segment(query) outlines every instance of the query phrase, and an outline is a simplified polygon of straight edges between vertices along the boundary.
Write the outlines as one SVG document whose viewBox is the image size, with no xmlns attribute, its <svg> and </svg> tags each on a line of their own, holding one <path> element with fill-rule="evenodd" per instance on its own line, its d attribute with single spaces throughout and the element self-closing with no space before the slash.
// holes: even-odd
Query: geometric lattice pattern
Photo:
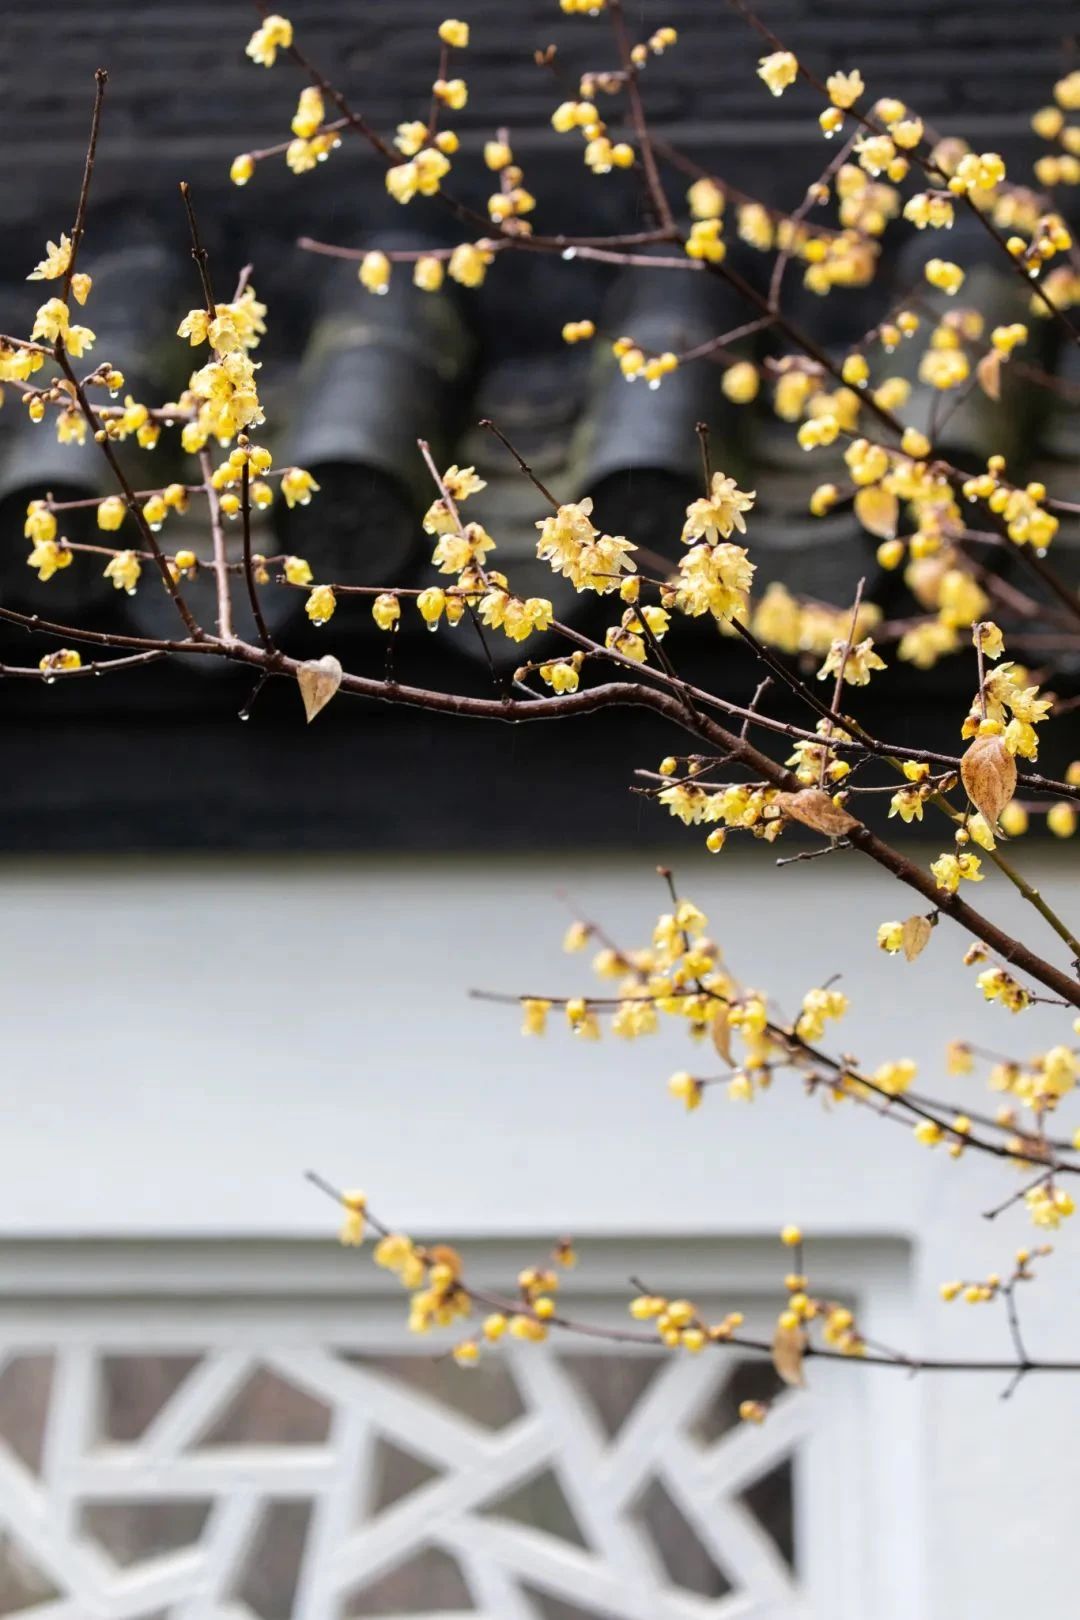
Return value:
<svg viewBox="0 0 1080 1620">
<path fill-rule="evenodd" d="M 107 1353 L 85 1346 L 9 1356 L 0 1371 L 0 1614 L 61 1620 L 357 1620 L 361 1617 L 483 1615 L 492 1620 L 792 1620 L 804 1616 L 793 1552 L 792 1456 L 803 1437 L 809 1404 L 780 1394 L 763 1429 L 737 1423 L 737 1403 L 747 1395 L 773 1395 L 771 1368 L 718 1354 L 670 1358 L 631 1354 L 560 1355 L 550 1346 L 509 1346 L 468 1372 L 429 1355 L 361 1353 L 292 1345 L 255 1354 L 225 1346 L 166 1356 L 110 1343 Z"/>
</svg>

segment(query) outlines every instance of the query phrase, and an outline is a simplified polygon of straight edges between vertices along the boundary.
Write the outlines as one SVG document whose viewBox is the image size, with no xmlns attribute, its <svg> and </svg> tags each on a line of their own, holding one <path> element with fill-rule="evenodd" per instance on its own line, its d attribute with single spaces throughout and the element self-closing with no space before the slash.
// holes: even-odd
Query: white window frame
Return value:
<svg viewBox="0 0 1080 1620">
<path fill-rule="evenodd" d="M 80 1506 L 87 1499 L 159 1490 L 183 1443 L 198 1428 L 200 1404 L 214 1410 L 253 1354 L 273 1369 L 276 1353 L 292 1378 L 309 1366 L 314 1394 L 331 1373 L 327 1345 L 426 1354 L 437 1348 L 404 1333 L 404 1301 L 394 1278 L 328 1241 L 17 1241 L 0 1245 L 0 1356 L 56 1352 L 42 1484 L 35 1486 L 0 1448 L 0 1520 L 83 1598 L 34 1608 L 38 1620 L 126 1620 L 176 1601 L 181 1620 L 218 1620 L 243 1612 L 219 1602 L 214 1592 L 258 1512 L 258 1491 L 279 1465 L 283 1484 L 315 1480 L 326 1459 L 260 1446 L 259 1474 L 246 1473 L 242 1455 L 226 1453 L 201 1466 L 185 1461 L 191 1490 L 225 1490 L 204 1535 L 207 1556 L 193 1595 L 189 1554 L 177 1555 L 172 1583 L 168 1570 L 141 1592 L 135 1571 L 98 1606 L 86 1595 L 100 1577 L 86 1564 L 74 1531 Z M 926 1608 L 922 1384 L 902 1371 L 810 1362 L 807 1393 L 786 1397 L 763 1428 L 738 1430 L 739 1454 L 725 1453 L 725 1483 L 742 1458 L 753 1478 L 755 1456 L 795 1439 L 796 1562 L 804 1601 L 665 1599 L 664 1616 L 752 1620 L 911 1620 Z M 581 1241 L 582 1264 L 566 1275 L 562 1291 L 572 1315 L 624 1325 L 629 1275 L 699 1301 L 710 1310 L 744 1309 L 749 1323 L 767 1334 L 778 1297 L 784 1258 L 774 1237 L 607 1237 Z M 95 1354 L 182 1353 L 213 1346 L 214 1363 L 182 1401 L 173 1401 L 149 1449 L 88 1452 Z M 852 1301 L 866 1336 L 885 1344 L 904 1343 L 909 1301 L 910 1250 L 901 1240 L 870 1237 L 814 1241 L 812 1287 Z M 475 1606 L 494 1620 L 522 1620 L 530 1614 L 486 1541 L 466 1534 L 458 1516 L 452 1540 L 470 1585 L 484 1593 Z M 545 1242 L 484 1238 L 461 1241 L 475 1286 L 508 1290 L 519 1268 L 542 1257 Z M 579 1448 L 569 1467 L 590 1476 L 590 1493 L 573 1507 L 590 1514 L 597 1491 L 625 1492 L 634 1457 L 632 1443 L 603 1485 L 584 1425 L 564 1424 L 561 1443 Z M 515 1344 L 489 1353 L 510 1355 L 526 1392 L 541 1408 L 551 1363 L 549 1348 Z M 627 1614 L 657 1620 L 654 1606 L 631 1599 L 634 1538 L 609 1520 L 598 1526 L 608 1560 L 625 1559 Z M 336 1609 L 310 1570 L 296 1602 L 295 1620 L 336 1620 Z M 333 1443 L 359 1457 L 365 1437 L 343 1408 L 336 1411 Z M 340 1555 L 341 1530 L 328 1510 L 319 1524 L 326 1568 Z M 580 1597 L 603 1605 L 605 1583 L 580 1566 L 573 1575 Z M 671 1467 L 695 1468 L 694 1455 L 677 1436 L 664 1442 Z M 479 1457 L 454 1478 L 459 1497 L 444 1493 L 447 1514 L 460 1515 L 461 1482 L 486 1466 Z M 688 1378 L 709 1377 L 711 1350 L 698 1358 L 680 1357 Z M 580 1339 L 553 1346 L 595 1352 L 603 1346 Z M 528 1559 L 527 1531 L 514 1541 L 513 1557 Z M 422 1445 L 426 1413 L 414 1437 Z"/>
</svg>

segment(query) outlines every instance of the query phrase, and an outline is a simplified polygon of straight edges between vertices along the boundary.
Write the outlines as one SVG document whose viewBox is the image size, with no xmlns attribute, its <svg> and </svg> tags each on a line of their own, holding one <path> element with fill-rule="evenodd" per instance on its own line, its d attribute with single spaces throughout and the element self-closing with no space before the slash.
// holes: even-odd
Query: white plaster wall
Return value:
<svg viewBox="0 0 1080 1620">
<path fill-rule="evenodd" d="M 553 892 L 562 884 L 622 941 L 645 939 L 665 896 L 647 857 L 494 860 L 240 859 L 10 862 L 0 866 L 0 1012 L 7 1094 L 0 1200 L 0 1236 L 316 1236 L 334 1217 L 301 1177 L 307 1165 L 367 1191 L 389 1220 L 449 1233 L 762 1234 L 797 1219 L 812 1236 L 904 1235 L 912 1240 L 912 1307 L 882 1307 L 907 1348 L 993 1355 L 1009 1351 L 1000 1314 L 936 1301 L 942 1278 L 1007 1268 L 1013 1249 L 1032 1235 L 1020 1209 L 988 1224 L 978 1213 L 1011 1189 L 1010 1172 L 970 1156 L 958 1164 L 915 1147 L 906 1132 L 852 1108 L 831 1112 L 780 1083 L 753 1107 L 733 1107 L 718 1092 L 692 1117 L 666 1097 L 666 1075 L 695 1061 L 675 1033 L 637 1043 L 580 1044 L 556 1028 L 543 1043 L 521 1041 L 515 1011 L 468 1002 L 470 985 L 555 994 L 582 988 L 586 961 L 559 953 L 566 911 Z M 866 1064 L 905 1054 L 918 1059 L 925 1088 L 978 1106 L 974 1082 L 942 1079 L 939 1058 L 952 1035 L 1023 1053 L 1068 1035 L 1067 1016 L 1041 1007 L 1019 1020 L 981 1004 L 958 931 L 945 921 L 917 964 L 882 957 L 873 944 L 877 922 L 908 910 L 898 889 L 851 854 L 771 873 L 773 853 L 757 847 L 705 861 L 673 846 L 681 888 L 703 905 L 735 971 L 787 1004 L 835 971 L 854 1002 L 841 1041 Z M 1080 1453 L 1066 1441 L 1080 1417 L 1080 1379 L 1028 1380 L 1008 1404 L 999 1402 L 1000 1379 L 926 1379 L 921 1411 L 933 1615 L 954 1620 L 1012 1620 L 1072 1591 L 1072 1541 L 1080 1484 Z M 1065 1229 L 1023 1312 L 1032 1353 L 1080 1356 L 1075 1232 Z M 1077 888 L 1068 849 L 1029 856 L 1025 868 L 1069 907 Z M 1039 939 L 1042 922 L 991 880 L 974 898 Z M 875 1457 L 875 1490 L 886 1517 L 891 1457 Z M 924 1529 L 911 1525 L 913 1560 Z"/>
</svg>

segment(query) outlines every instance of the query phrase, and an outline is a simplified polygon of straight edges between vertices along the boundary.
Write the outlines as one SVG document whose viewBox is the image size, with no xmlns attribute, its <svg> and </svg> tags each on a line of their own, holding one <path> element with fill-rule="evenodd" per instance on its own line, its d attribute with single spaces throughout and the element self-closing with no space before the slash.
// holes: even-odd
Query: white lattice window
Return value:
<svg viewBox="0 0 1080 1620">
<path fill-rule="evenodd" d="M 778 1393 L 770 1365 L 723 1353 L 672 1358 L 565 1339 L 543 1347 L 509 1344 L 467 1372 L 402 1332 L 400 1303 L 364 1261 L 283 1244 L 245 1253 L 211 1245 L 194 1250 L 102 1251 L 77 1265 L 51 1250 L 35 1272 L 24 1251 L 14 1264 L 35 1290 L 5 1305 L 0 1373 L 0 1614 L 55 1620 L 356 1620 L 361 1616 L 484 1615 L 491 1620 L 832 1620 L 893 1610 L 866 1608 L 863 1380 L 816 1374 L 810 1395 L 780 1392 L 764 1428 L 738 1424 L 739 1400 Z M 609 1244 L 577 1285 L 576 1312 L 615 1321 L 624 1254 Z M 477 1263 L 504 1278 L 522 1257 L 490 1244 Z"/>
</svg>

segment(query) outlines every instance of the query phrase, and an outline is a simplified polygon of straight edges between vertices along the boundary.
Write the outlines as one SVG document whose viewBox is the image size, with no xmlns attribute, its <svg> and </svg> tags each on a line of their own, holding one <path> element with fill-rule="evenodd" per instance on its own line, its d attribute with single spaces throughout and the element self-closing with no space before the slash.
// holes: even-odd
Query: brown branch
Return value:
<svg viewBox="0 0 1080 1620">
<path fill-rule="evenodd" d="M 263 614 L 255 577 L 251 538 L 250 467 L 246 457 L 241 472 L 241 515 L 244 575 L 249 601 L 259 637 L 263 647 L 271 659 L 276 659 L 278 651 Z"/>
<path fill-rule="evenodd" d="M 633 60 L 623 10 L 623 0 L 609 0 L 608 8 L 612 23 L 618 55 L 623 72 L 631 122 L 637 142 L 646 186 L 647 197 L 660 229 L 670 236 L 675 230 L 675 222 L 659 171 L 641 96 L 637 69 Z"/>
<path fill-rule="evenodd" d="M 179 186 L 187 217 L 192 246 L 191 255 L 197 267 L 206 310 L 208 317 L 213 320 L 217 312 L 210 277 L 208 253 L 201 241 L 191 195 L 191 189 L 188 181 L 182 181 Z"/>
<path fill-rule="evenodd" d="M 108 78 L 107 70 L 100 68 L 95 71 L 95 93 L 83 177 L 70 239 L 71 244 L 68 264 L 62 282 L 61 299 L 66 305 L 69 299 L 79 250 L 83 238 L 88 201 L 93 174 L 100 128 L 103 102 Z"/>
<path fill-rule="evenodd" d="M 202 491 L 207 499 L 217 597 L 217 631 L 224 641 L 233 637 L 232 607 L 230 575 L 218 492 L 213 485 L 213 467 L 209 452 L 204 447 L 199 453 L 200 468 L 203 475 Z"/>
<path fill-rule="evenodd" d="M 968 1372 L 1002 1374 L 1080 1372 L 1080 1360 L 987 1360 L 922 1356 L 916 1357 L 879 1349 L 856 1355 L 810 1342 L 803 1353 L 807 1359 L 848 1363 L 859 1367 L 892 1368 L 908 1372 Z M 610 1342 L 658 1348 L 656 1333 L 645 1329 L 616 1328 L 575 1319 L 558 1310 L 542 1324 L 573 1334 Z M 455 1281 L 455 1287 L 466 1300 L 511 1316 L 536 1317 L 529 1300 L 520 1294 L 501 1294 L 473 1288 L 463 1276 Z M 710 1341 L 713 1349 L 729 1348 L 773 1357 L 772 1342 L 735 1332 Z M 347 1211 L 351 1207 L 344 1193 L 320 1174 L 309 1170 L 304 1178 Z M 367 1206 L 363 1218 L 380 1237 L 388 1236 L 392 1229 Z M 420 1254 L 426 1267 L 435 1263 L 435 1257 L 420 1246 Z"/>
</svg>

